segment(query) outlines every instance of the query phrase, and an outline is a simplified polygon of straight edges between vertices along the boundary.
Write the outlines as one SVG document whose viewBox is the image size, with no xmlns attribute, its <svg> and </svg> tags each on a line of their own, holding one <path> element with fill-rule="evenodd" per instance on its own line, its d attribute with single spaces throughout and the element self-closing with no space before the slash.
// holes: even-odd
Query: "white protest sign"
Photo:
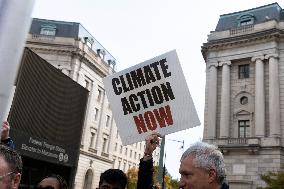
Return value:
<svg viewBox="0 0 284 189">
<path fill-rule="evenodd" d="M 175 50 L 169 52 L 109 76 L 103 79 L 106 92 L 114 117 L 123 145 L 126 145 L 141 141 L 153 131 L 155 131 L 163 135 L 194 127 L 200 125 L 200 122 L 184 76 Z"/>
</svg>

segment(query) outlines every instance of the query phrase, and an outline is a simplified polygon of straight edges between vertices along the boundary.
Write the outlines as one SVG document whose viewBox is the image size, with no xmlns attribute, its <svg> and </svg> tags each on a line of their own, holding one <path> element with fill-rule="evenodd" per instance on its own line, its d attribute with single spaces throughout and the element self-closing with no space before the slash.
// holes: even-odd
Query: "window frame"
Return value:
<svg viewBox="0 0 284 189">
<path fill-rule="evenodd" d="M 246 138 L 250 137 L 250 120 L 239 120 L 238 123 L 238 138 Z M 243 134 L 241 137 L 241 128 L 245 129 L 243 130 Z M 240 124 L 243 123 L 242 125 Z"/>
<path fill-rule="evenodd" d="M 250 64 L 240 64 L 242 65 L 238 65 L 238 78 L 241 79 L 245 79 L 250 78 Z"/>
<path fill-rule="evenodd" d="M 55 25 L 51 25 L 49 24 L 47 25 L 41 25 L 40 31 L 40 35 L 53 36 L 57 35 L 56 34 L 56 30 L 57 30 Z"/>
</svg>

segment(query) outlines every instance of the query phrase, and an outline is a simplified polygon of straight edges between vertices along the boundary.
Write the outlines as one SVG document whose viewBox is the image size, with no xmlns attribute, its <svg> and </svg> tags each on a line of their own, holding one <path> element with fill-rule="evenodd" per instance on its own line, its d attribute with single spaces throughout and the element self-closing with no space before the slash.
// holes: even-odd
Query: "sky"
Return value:
<svg viewBox="0 0 284 189">
<path fill-rule="evenodd" d="M 276 2 L 276 0 L 185 0 L 36 0 L 32 16 L 36 18 L 50 19 L 63 21 L 80 22 L 115 58 L 117 63 L 116 70 L 119 71 L 174 49 L 176 49 L 183 71 L 201 123 L 200 126 L 171 134 L 166 137 L 166 145 L 165 149 L 166 155 L 166 167 L 173 178 L 179 178 L 179 161 L 183 151 L 181 142 L 171 141 L 173 140 L 184 141 L 184 149 L 188 148 L 192 143 L 202 140 L 204 116 L 205 88 L 205 73 L 206 65 L 201 53 L 201 47 L 203 43 L 207 42 L 207 37 L 210 31 L 214 31 L 220 15 L 249 9 L 265 5 Z M 284 9 L 284 1 L 278 1 L 279 5 Z"/>
</svg>

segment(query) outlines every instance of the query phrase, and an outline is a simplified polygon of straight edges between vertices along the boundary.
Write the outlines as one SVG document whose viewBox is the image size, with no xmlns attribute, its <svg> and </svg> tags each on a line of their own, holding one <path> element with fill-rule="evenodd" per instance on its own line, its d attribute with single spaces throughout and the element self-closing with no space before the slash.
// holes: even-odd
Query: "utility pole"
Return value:
<svg viewBox="0 0 284 189">
<path fill-rule="evenodd" d="M 164 156 L 165 140 L 165 136 L 163 136 L 162 139 L 160 149 L 159 167 L 158 168 L 158 181 L 162 187 L 163 184 L 164 176 Z"/>
</svg>

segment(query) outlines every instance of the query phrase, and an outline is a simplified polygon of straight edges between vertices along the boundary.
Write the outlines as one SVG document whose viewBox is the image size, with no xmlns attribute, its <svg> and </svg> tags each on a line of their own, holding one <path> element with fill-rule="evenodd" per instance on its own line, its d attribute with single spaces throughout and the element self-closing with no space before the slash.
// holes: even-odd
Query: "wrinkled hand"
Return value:
<svg viewBox="0 0 284 189">
<path fill-rule="evenodd" d="M 1 140 L 5 140 L 5 139 L 9 138 L 10 125 L 9 124 L 7 121 L 5 121 L 2 123 L 1 136 Z"/>
<path fill-rule="evenodd" d="M 143 159 L 147 159 L 147 157 L 150 157 L 151 158 L 153 152 L 159 144 L 160 138 L 162 137 L 159 133 L 155 132 L 154 132 L 148 136 L 147 137 L 145 141 L 146 145 L 144 153 L 144 155 Z"/>
</svg>

